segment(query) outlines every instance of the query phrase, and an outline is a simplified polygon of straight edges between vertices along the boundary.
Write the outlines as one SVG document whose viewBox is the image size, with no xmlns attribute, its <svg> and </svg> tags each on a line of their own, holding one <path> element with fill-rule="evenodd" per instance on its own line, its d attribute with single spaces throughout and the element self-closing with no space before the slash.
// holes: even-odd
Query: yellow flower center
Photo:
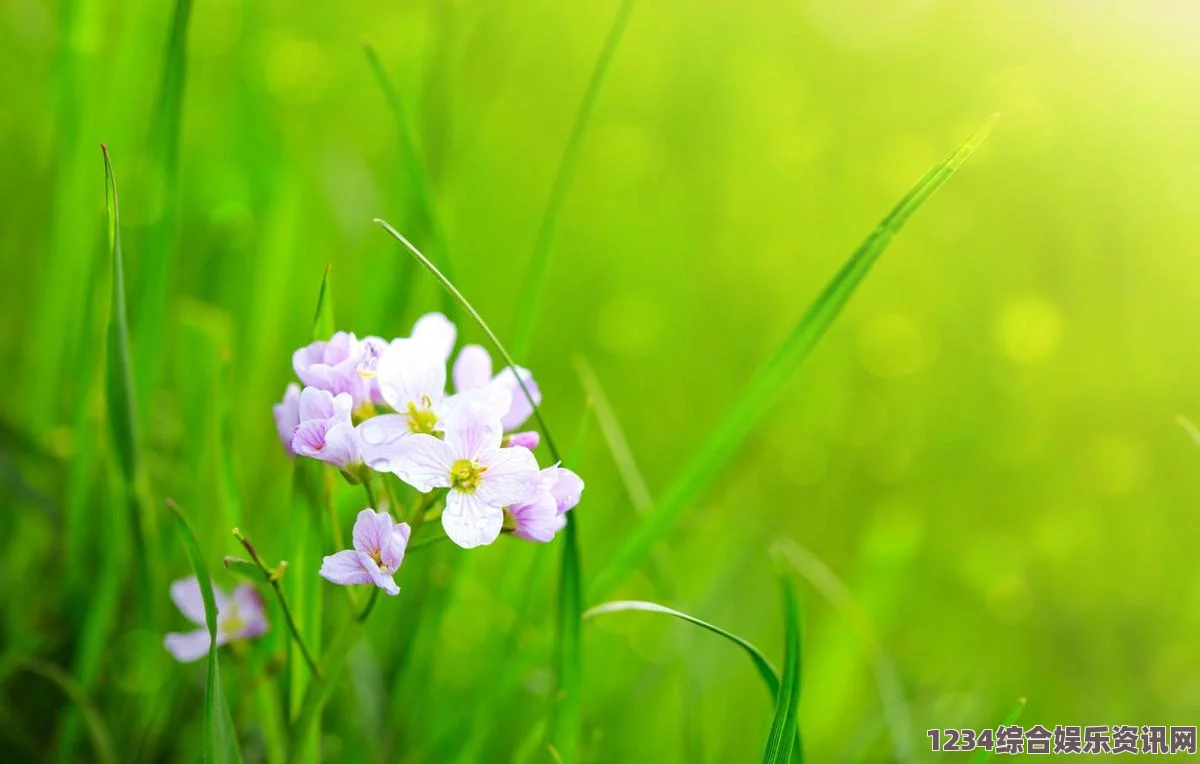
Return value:
<svg viewBox="0 0 1200 764">
<path fill-rule="evenodd" d="M 487 468 L 467 459 L 460 459 L 451 466 L 450 473 L 451 488 L 462 493 L 473 493 L 478 487 Z"/>
<path fill-rule="evenodd" d="M 409 402 L 406 415 L 410 432 L 415 433 L 433 434 L 438 421 L 437 417 L 432 408 L 432 403 L 428 396 L 424 396 L 421 401 L 422 407 L 418 408 L 414 402 Z"/>
<path fill-rule="evenodd" d="M 235 604 L 230 601 L 229 606 L 228 615 L 219 622 L 219 629 L 222 633 L 233 634 L 240 632 L 247 626 L 246 622 L 242 619 Z"/>
<path fill-rule="evenodd" d="M 378 565 L 382 573 L 387 574 L 389 571 L 389 566 L 383 563 L 380 550 L 376 550 L 371 553 L 371 557 Z"/>
</svg>

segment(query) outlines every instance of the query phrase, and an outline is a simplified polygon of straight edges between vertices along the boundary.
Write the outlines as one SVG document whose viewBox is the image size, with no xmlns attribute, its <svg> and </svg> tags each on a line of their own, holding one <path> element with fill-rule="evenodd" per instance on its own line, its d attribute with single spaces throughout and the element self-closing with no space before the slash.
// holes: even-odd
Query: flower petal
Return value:
<svg viewBox="0 0 1200 764">
<path fill-rule="evenodd" d="M 273 406 L 273 412 L 279 436 L 288 453 L 292 453 L 290 444 L 294 429 L 300 423 L 299 412 L 299 400 L 301 391 L 299 385 L 290 382 L 285 392 L 283 400 Z"/>
<path fill-rule="evenodd" d="M 486 349 L 479 345 L 472 344 L 463 347 L 460 351 L 453 368 L 453 377 L 456 391 L 460 392 L 482 388 L 491 383 L 492 371 L 492 361 Z"/>
<path fill-rule="evenodd" d="M 371 582 L 388 594 L 394 596 L 399 593 L 399 588 L 393 579 L 394 572 L 384 573 L 373 559 L 362 553 L 359 553 L 360 559 L 364 568 L 368 574 Z"/>
<path fill-rule="evenodd" d="M 414 324 L 411 335 L 412 339 L 424 345 L 440 357 L 443 366 L 451 355 L 456 337 L 456 327 L 444 314 L 433 312 L 420 317 Z"/>
<path fill-rule="evenodd" d="M 389 514 L 385 512 L 377 512 L 369 507 L 358 512 L 352 533 L 354 549 L 369 555 L 379 553 L 391 536 L 394 523 Z"/>
<path fill-rule="evenodd" d="M 335 415 L 334 394 L 326 390 L 313 387 L 305 387 L 300 394 L 298 408 L 300 422 L 315 420 L 322 420 L 331 418 Z"/>
<path fill-rule="evenodd" d="M 240 630 L 229 635 L 229 639 L 241 639 L 257 637 L 267 631 L 268 625 L 265 615 L 265 606 L 261 595 L 253 585 L 246 583 L 235 588 L 232 597 L 233 604 L 236 606 L 237 614 L 243 624 Z"/>
<path fill-rule="evenodd" d="M 170 587 L 170 595 L 172 600 L 187 619 L 202 626 L 206 625 L 203 597 L 197 578 L 195 576 L 174 581 Z M 225 594 L 214 585 L 213 590 L 215 603 L 219 612 L 224 609 L 227 598 Z"/>
<path fill-rule="evenodd" d="M 210 634 L 205 629 L 184 633 L 173 632 L 166 634 L 164 641 L 165 648 L 180 662 L 193 662 L 207 655 L 211 644 Z"/>
<path fill-rule="evenodd" d="M 564 513 L 575 507 L 580 502 L 582 493 L 584 489 L 584 482 L 577 474 L 567 468 L 556 468 L 557 479 L 549 491 L 556 501 L 559 513 Z"/>
<path fill-rule="evenodd" d="M 448 487 L 450 483 L 450 467 L 457 458 L 451 447 L 444 441 L 428 434 L 413 434 L 403 440 L 391 465 L 391 471 L 401 479 L 422 493 L 426 493 L 436 487 Z"/>
<path fill-rule="evenodd" d="M 508 510 L 515 523 L 514 535 L 529 541 L 546 542 L 553 540 L 555 534 L 565 526 L 566 520 L 559 514 L 555 501 L 547 494 L 543 494 L 538 500 L 531 503 L 511 506 Z"/>
<path fill-rule="evenodd" d="M 420 409 L 434 407 L 444 396 L 446 377 L 445 359 L 441 357 L 436 349 L 431 349 L 424 343 L 409 339 L 394 340 L 380 358 L 377 367 L 377 379 L 382 397 L 396 411 L 403 414 L 411 404 Z"/>
<path fill-rule="evenodd" d="M 380 551 L 381 560 L 393 573 L 398 570 L 403 562 L 406 549 L 411 533 L 410 526 L 406 523 L 400 523 L 393 526 L 393 527 Z"/>
<path fill-rule="evenodd" d="M 513 398 L 510 407 L 503 417 L 502 422 L 505 431 L 514 430 L 526 422 L 533 412 L 535 404 L 541 405 L 540 389 L 529 370 L 522 367 L 505 367 L 496 377 L 493 384 L 508 390 Z M 532 403 L 525 393 L 527 389 L 532 399 Z M 520 384 L 524 382 L 524 390 Z"/>
<path fill-rule="evenodd" d="M 359 553 L 353 550 L 344 550 L 332 555 L 324 557 L 319 575 L 332 583 L 342 585 L 368 584 L 373 583 L 372 577 L 361 562 Z"/>
<path fill-rule="evenodd" d="M 399 447 L 402 441 L 412 434 L 409 425 L 407 417 L 399 414 L 385 414 L 372 417 L 357 426 L 358 441 L 362 459 L 370 468 L 383 472 L 393 472 L 396 459 L 400 452 Z"/>
<path fill-rule="evenodd" d="M 480 455 L 499 449 L 503 435 L 499 419 L 493 411 L 481 406 L 463 404 L 455 407 L 447 413 L 442 423 L 445 434 L 445 440 L 457 458 L 478 460 Z"/>
<path fill-rule="evenodd" d="M 540 442 L 540 433 L 534 430 L 511 433 L 508 437 L 508 446 L 520 446 L 531 450 L 536 449 Z"/>
<path fill-rule="evenodd" d="M 468 549 L 492 543 L 500 534 L 503 524 L 503 510 L 497 506 L 491 506 L 481 500 L 478 493 L 466 494 L 456 491 L 451 491 L 447 498 L 446 506 L 442 514 L 442 523 L 447 536 L 456 544 L 463 548 Z"/>
<path fill-rule="evenodd" d="M 476 494 L 489 505 L 504 507 L 526 500 L 537 489 L 539 474 L 535 457 L 529 450 L 519 446 L 512 446 L 505 448 L 494 449 L 481 455 L 479 459 L 480 464 L 486 467 Z"/>
</svg>

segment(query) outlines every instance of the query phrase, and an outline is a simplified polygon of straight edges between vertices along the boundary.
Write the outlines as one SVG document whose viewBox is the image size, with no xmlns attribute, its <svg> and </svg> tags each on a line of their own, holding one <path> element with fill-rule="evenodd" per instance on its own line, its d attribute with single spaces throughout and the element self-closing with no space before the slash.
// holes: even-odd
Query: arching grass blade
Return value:
<svg viewBox="0 0 1200 764">
<path fill-rule="evenodd" d="M 958 168 L 986 137 L 995 121 L 994 116 L 974 135 L 921 178 L 847 261 L 809 308 L 774 354 L 761 366 L 747 388 L 624 544 L 612 555 L 589 589 L 589 601 L 603 598 L 643 562 L 655 543 L 666 536 L 684 509 L 700 496 L 741 445 L 776 399 L 796 368 L 803 362 L 839 314 L 871 267 L 906 221 Z"/>
</svg>

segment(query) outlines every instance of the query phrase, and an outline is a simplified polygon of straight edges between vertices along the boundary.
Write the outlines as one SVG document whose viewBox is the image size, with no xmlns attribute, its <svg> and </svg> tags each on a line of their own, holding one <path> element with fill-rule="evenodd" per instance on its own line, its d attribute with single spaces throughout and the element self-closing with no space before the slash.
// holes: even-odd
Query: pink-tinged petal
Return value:
<svg viewBox="0 0 1200 764">
<path fill-rule="evenodd" d="M 374 559 L 360 552 L 359 555 L 363 567 L 367 572 L 372 583 L 390 595 L 394 596 L 399 593 L 399 587 L 395 582 L 393 577 L 394 571 L 384 573 Z"/>
<path fill-rule="evenodd" d="M 352 333 L 338 332 L 327 342 L 315 342 L 293 353 L 293 366 L 297 375 L 305 385 L 323 389 L 333 393 L 353 393 L 362 387 L 357 371 L 362 350 L 360 344 Z"/>
<path fill-rule="evenodd" d="M 359 446 L 362 460 L 373 469 L 383 472 L 394 472 L 397 457 L 402 453 L 399 447 L 403 440 L 412 435 L 407 417 L 399 414 L 385 414 L 372 417 L 361 423 L 357 428 Z"/>
<path fill-rule="evenodd" d="M 256 637 L 266 632 L 268 627 L 265 615 L 265 606 L 261 595 L 252 584 L 242 584 L 235 588 L 232 597 L 232 603 L 236 609 L 238 619 L 242 622 L 241 628 L 236 632 L 228 634 L 229 639 L 246 639 Z"/>
<path fill-rule="evenodd" d="M 301 423 L 296 429 L 292 441 L 292 449 L 296 454 L 313 458 L 340 467 L 360 461 L 355 428 L 348 423 L 341 423 L 330 426 L 330 420 L 314 420 Z"/>
<path fill-rule="evenodd" d="M 454 543 L 463 548 L 468 549 L 492 543 L 500 534 L 503 524 L 503 510 L 497 506 L 491 506 L 480 499 L 478 493 L 466 494 L 452 490 L 447 497 L 446 506 L 442 514 L 442 524 L 447 535 Z"/>
<path fill-rule="evenodd" d="M 481 345 L 466 345 L 461 349 L 453 367 L 453 377 L 456 391 L 461 392 L 483 388 L 491 382 L 492 372 L 492 362 L 489 354 Z"/>
<path fill-rule="evenodd" d="M 402 480 L 422 493 L 426 493 L 437 487 L 448 487 L 450 483 L 450 467 L 458 457 L 446 442 L 433 436 L 424 434 L 412 434 L 400 444 L 391 471 Z"/>
<path fill-rule="evenodd" d="M 319 575 L 334 584 L 343 585 L 369 584 L 373 582 L 373 578 L 363 564 L 359 553 L 353 550 L 344 550 L 332 555 L 324 557 Z"/>
<path fill-rule="evenodd" d="M 501 418 L 511 407 L 511 394 L 506 390 L 496 385 L 488 385 L 483 387 L 458 393 L 443 400 L 437 410 L 440 423 L 439 429 L 444 431 L 447 426 L 445 420 L 451 419 L 462 409 L 474 409 L 478 415 L 483 415 L 499 422 Z"/>
<path fill-rule="evenodd" d="M 540 405 L 541 401 L 540 389 L 529 370 L 518 366 L 505 368 L 497 375 L 493 384 L 508 390 L 512 397 L 511 406 L 502 419 L 502 425 L 506 431 L 514 430 L 526 422 L 533 412 L 535 404 Z M 532 398 L 532 404 L 526 394 L 526 390 Z M 524 382 L 524 390 L 520 384 Z"/>
<path fill-rule="evenodd" d="M 390 515 L 385 512 L 377 512 L 370 508 L 365 508 L 358 513 L 352 532 L 354 549 L 370 555 L 379 553 L 388 540 L 394 524 Z"/>
<path fill-rule="evenodd" d="M 190 577 L 185 579 L 175 580 L 170 587 L 170 595 L 173 602 L 187 619 L 202 626 L 206 624 L 203 598 L 197 577 Z M 215 603 L 219 612 L 224 609 L 227 597 L 220 589 L 214 586 L 213 590 Z"/>
<path fill-rule="evenodd" d="M 518 446 L 512 446 L 486 452 L 480 456 L 479 463 L 488 468 L 483 474 L 476 494 L 487 504 L 502 507 L 507 506 L 526 500 L 537 489 L 539 474 L 535 457 L 529 450 Z"/>
<path fill-rule="evenodd" d="M 294 383 L 290 383 L 281 402 L 273 406 L 273 412 L 279 436 L 287 453 L 292 453 L 290 445 L 293 431 L 300 421 L 299 410 L 300 387 Z"/>
<path fill-rule="evenodd" d="M 174 632 L 166 634 L 164 641 L 164 646 L 178 661 L 186 663 L 195 661 L 207 655 L 210 649 L 211 641 L 208 631 L 203 629 L 185 633 Z"/>
<path fill-rule="evenodd" d="M 446 441 L 458 458 L 478 460 L 481 455 L 499 448 L 503 435 L 499 420 L 493 412 L 479 406 L 463 405 L 455 408 L 447 414 L 442 423 Z"/>
<path fill-rule="evenodd" d="M 430 408 L 437 405 L 444 396 L 446 379 L 445 359 L 424 344 L 410 339 L 401 339 L 393 341 L 379 359 L 376 377 L 382 397 L 393 409 L 402 414 L 412 405 L 419 409 Z"/>
<path fill-rule="evenodd" d="M 335 414 L 334 394 L 326 390 L 313 387 L 306 387 L 300 393 L 298 409 L 300 422 L 333 418 Z"/>
<path fill-rule="evenodd" d="M 411 532 L 410 526 L 406 523 L 401 523 L 393 526 L 380 551 L 381 561 L 393 574 L 402 565 L 407 545 Z"/>
<path fill-rule="evenodd" d="M 567 468 L 556 468 L 556 480 L 550 491 L 556 502 L 559 513 L 564 513 L 575 507 L 580 502 L 582 493 L 584 489 L 584 482 L 577 474 Z"/>
<path fill-rule="evenodd" d="M 560 515 L 553 499 L 544 493 L 538 500 L 531 503 L 511 506 L 508 510 L 515 523 L 514 535 L 526 540 L 545 543 L 553 540 L 555 534 L 565 526 L 566 519 Z"/>
<path fill-rule="evenodd" d="M 508 436 L 508 446 L 517 446 L 526 448 L 530 450 L 536 449 L 540 442 L 540 432 L 531 430 L 513 433 Z"/>
<path fill-rule="evenodd" d="M 332 427 L 325 435 L 326 444 L 324 460 L 338 467 L 343 467 L 361 461 L 356 430 L 350 423 L 339 423 Z"/>
<path fill-rule="evenodd" d="M 427 347 L 441 359 L 444 365 L 451 355 L 456 337 L 456 326 L 442 313 L 433 312 L 420 317 L 414 324 L 411 335 L 411 339 Z"/>
</svg>

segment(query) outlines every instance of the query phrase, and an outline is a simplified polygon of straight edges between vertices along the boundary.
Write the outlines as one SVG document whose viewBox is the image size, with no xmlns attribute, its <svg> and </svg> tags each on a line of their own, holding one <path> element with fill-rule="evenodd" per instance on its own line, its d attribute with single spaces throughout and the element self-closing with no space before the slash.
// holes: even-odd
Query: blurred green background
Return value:
<svg viewBox="0 0 1200 764">
<path fill-rule="evenodd" d="M 548 420 L 569 444 L 586 411 L 574 359 L 585 357 L 605 388 L 652 492 L 667 484 L 832 273 L 919 175 L 996 111 L 1004 115 L 987 143 L 909 223 L 744 449 L 620 596 L 656 599 L 738 631 L 782 663 L 780 610 L 769 546 L 792 538 L 844 583 L 850 605 L 805 582 L 805 673 L 801 716 L 810 762 L 894 758 L 875 671 L 882 663 L 906 701 L 912 758 L 927 758 L 926 727 L 993 727 L 1020 696 L 1029 698 L 1023 724 L 1194 724 L 1200 712 L 1200 582 L 1195 565 L 1200 454 L 1175 417 L 1200 413 L 1195 254 L 1200 236 L 1200 7 L 1178 0 L 734 2 L 638 2 L 599 98 L 565 207 L 529 365 L 541 383 Z M 135 363 L 153 507 L 170 495 L 189 511 L 220 585 L 232 585 L 218 560 L 237 549 L 227 530 L 239 523 L 271 560 L 286 557 L 290 471 L 269 412 L 291 376 L 290 352 L 306 341 L 323 266 L 331 262 L 338 326 L 361 334 L 399 335 L 442 297 L 371 219 L 384 216 L 439 259 L 406 166 L 397 128 L 361 47 L 370 38 L 411 119 L 458 284 L 505 340 L 511 338 L 537 230 L 575 114 L 618 4 L 530 1 L 295 4 L 199 0 L 192 9 L 176 166 L 170 100 L 161 98 L 173 10 L 169 3 L 3 0 L 0 4 L 0 321 L 0 362 L 12 370 L 3 414 L 2 757 L 89 758 L 86 738 L 62 750 L 71 702 L 16 662 L 31 655 L 78 674 L 87 623 L 108 617 L 103 654 L 84 682 L 123 753 L 144 760 L 197 760 L 204 668 L 170 663 L 157 640 L 185 623 L 167 602 L 168 581 L 191 572 L 164 513 L 154 529 L 169 580 L 155 581 L 161 630 L 135 629 L 128 594 L 138 566 L 127 562 L 116 598 L 98 597 L 92 584 L 106 554 L 132 555 L 114 490 L 98 363 L 106 313 L 102 141 L 111 151 L 121 197 Z M 432 598 L 439 614 L 413 636 L 405 599 L 383 602 L 324 720 L 327 760 L 506 761 L 546 714 L 560 542 L 537 547 L 506 540 L 473 553 L 436 547 L 399 576 L 409 601 Z M 759 756 L 770 720 L 769 701 L 745 659 L 715 637 L 654 616 L 624 615 L 584 623 L 584 742 L 587 761 L 749 761 Z M 593 425 L 575 465 L 589 486 L 578 511 L 584 582 L 639 522 L 603 439 Z M 249 668 L 268 666 L 287 636 L 274 608 L 271 631 L 227 672 L 248 761 L 269 755 L 256 731 L 266 707 Z M 347 525 L 362 495 L 339 488 Z"/>
</svg>

